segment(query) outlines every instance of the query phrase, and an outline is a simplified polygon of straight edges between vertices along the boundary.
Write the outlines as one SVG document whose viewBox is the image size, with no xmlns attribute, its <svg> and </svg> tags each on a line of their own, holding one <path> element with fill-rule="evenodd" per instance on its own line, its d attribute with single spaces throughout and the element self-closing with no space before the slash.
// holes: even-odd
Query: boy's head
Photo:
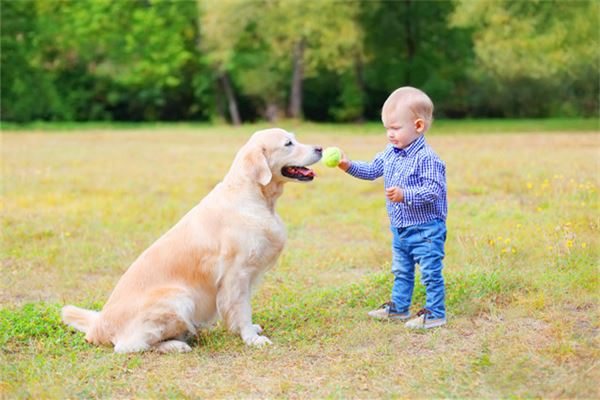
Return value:
<svg viewBox="0 0 600 400">
<path fill-rule="evenodd" d="M 432 122 L 433 104 L 430 98 L 421 90 L 411 87 L 401 87 L 393 92 L 388 98 L 384 104 L 382 110 L 382 121 L 387 132 L 388 139 L 395 147 L 402 148 L 406 147 L 421 135 L 427 131 Z"/>
</svg>

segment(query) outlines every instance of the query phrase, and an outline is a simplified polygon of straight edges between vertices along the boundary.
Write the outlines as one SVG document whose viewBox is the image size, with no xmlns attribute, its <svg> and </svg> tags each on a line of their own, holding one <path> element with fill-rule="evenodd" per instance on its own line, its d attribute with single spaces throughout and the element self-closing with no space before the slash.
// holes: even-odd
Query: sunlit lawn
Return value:
<svg viewBox="0 0 600 400">
<path fill-rule="evenodd" d="M 511 124 L 476 123 L 450 128 L 442 123 L 427 139 L 447 164 L 449 206 L 447 254 L 445 266 L 449 323 L 445 328 L 423 333 L 408 332 L 402 325 L 368 320 L 365 312 L 387 300 L 390 287 L 390 237 L 381 181 L 363 182 L 318 164 L 316 180 L 309 184 L 289 184 L 277 207 L 290 235 L 285 252 L 254 296 L 255 322 L 262 324 L 275 346 L 263 349 L 247 349 L 238 337 L 219 327 L 192 340 L 194 352 L 186 355 L 115 355 L 111 349 L 88 346 L 81 335 L 60 325 L 58 312 L 66 302 L 100 309 L 120 275 L 139 254 L 190 209 L 225 175 L 234 154 L 256 127 L 229 128 L 185 126 L 112 130 L 107 128 L 6 132 L 2 134 L 2 229 L 0 307 L 0 394 L 4 397 L 208 397 L 452 397 L 599 397 L 599 313 L 598 309 L 600 138 L 596 122 L 586 122 L 585 133 L 576 132 L 522 133 Z M 367 126 L 363 135 L 359 126 L 290 125 L 302 142 L 342 147 L 351 158 L 369 159 L 385 146 L 385 138 L 376 125 Z M 424 290 L 418 285 L 414 307 L 424 304 Z M 510 133 L 472 134 L 477 130 L 501 133 L 503 125 Z"/>
</svg>

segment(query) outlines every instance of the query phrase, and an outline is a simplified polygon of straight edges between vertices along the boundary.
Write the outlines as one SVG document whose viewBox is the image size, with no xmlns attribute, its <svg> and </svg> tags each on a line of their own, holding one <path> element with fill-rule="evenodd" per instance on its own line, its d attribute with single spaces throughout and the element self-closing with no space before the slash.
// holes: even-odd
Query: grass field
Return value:
<svg viewBox="0 0 600 400">
<path fill-rule="evenodd" d="M 527 397 L 598 398 L 599 366 L 599 248 L 600 134 L 597 121 L 539 124 L 539 129 L 511 122 L 466 122 L 456 125 L 441 122 L 427 140 L 447 164 L 449 211 L 445 267 L 449 324 L 445 328 L 421 333 L 409 332 L 400 324 L 370 321 L 365 313 L 388 299 L 391 284 L 389 231 L 381 181 L 363 182 L 318 164 L 316 180 L 309 184 L 288 184 L 277 208 L 287 226 L 289 239 L 282 257 L 256 292 L 253 301 L 255 323 L 261 324 L 275 345 L 261 349 L 246 348 L 240 339 L 219 326 L 194 338 L 192 354 L 163 356 L 156 354 L 116 355 L 111 349 L 88 346 L 81 335 L 60 324 L 59 310 L 66 302 L 99 309 L 124 270 L 149 245 L 201 199 L 224 176 L 235 153 L 256 127 L 165 126 L 118 129 L 99 127 L 16 130 L 2 133 L 2 221 L 0 311 L 0 394 L 1 398 L 226 397 L 313 398 L 434 397 Z M 301 142 L 342 147 L 352 159 L 369 159 L 386 145 L 382 130 L 374 125 L 359 127 L 289 123 Z M 417 285 L 414 308 L 424 304 L 424 289 Z"/>
</svg>

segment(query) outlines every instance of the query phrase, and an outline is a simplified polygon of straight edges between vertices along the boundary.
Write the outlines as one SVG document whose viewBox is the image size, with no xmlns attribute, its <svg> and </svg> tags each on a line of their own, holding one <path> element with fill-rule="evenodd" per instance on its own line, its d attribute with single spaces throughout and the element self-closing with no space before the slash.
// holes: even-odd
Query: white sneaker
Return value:
<svg viewBox="0 0 600 400">
<path fill-rule="evenodd" d="M 414 318 L 405 323 L 405 327 L 412 329 L 428 329 L 438 327 L 446 324 L 446 318 L 431 319 L 433 318 L 427 318 L 428 314 L 430 314 L 430 310 L 422 309 L 416 314 L 416 318 Z"/>
<path fill-rule="evenodd" d="M 393 308 L 393 303 L 390 301 L 385 303 L 377 309 L 368 312 L 368 315 L 373 318 L 383 320 L 406 320 L 410 318 L 410 312 L 398 313 Z"/>
</svg>

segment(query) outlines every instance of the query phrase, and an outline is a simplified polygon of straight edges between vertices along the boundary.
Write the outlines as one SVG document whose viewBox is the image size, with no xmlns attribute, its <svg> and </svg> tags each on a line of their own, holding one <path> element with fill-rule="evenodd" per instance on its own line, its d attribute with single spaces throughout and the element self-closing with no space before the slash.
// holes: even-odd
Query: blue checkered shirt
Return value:
<svg viewBox="0 0 600 400">
<path fill-rule="evenodd" d="M 427 144 L 423 135 L 421 136 L 404 149 L 399 149 L 390 144 L 369 163 L 361 161 L 352 161 L 347 173 L 360 179 L 373 180 L 383 175 L 385 188 L 394 187 L 400 187 L 405 195 L 402 203 L 392 202 L 386 198 L 386 205 L 392 227 L 400 228 L 428 222 L 435 219 L 446 220 L 447 210 L 445 164 Z"/>
</svg>

